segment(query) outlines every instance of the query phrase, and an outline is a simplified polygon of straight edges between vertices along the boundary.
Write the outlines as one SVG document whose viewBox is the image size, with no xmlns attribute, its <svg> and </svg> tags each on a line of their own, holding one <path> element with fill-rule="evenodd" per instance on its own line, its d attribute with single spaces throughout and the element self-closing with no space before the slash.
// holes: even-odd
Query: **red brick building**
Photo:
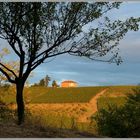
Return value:
<svg viewBox="0 0 140 140">
<path fill-rule="evenodd" d="M 77 87 L 78 86 L 77 82 L 70 80 L 65 80 L 67 81 L 63 81 L 61 84 L 61 87 Z"/>
</svg>

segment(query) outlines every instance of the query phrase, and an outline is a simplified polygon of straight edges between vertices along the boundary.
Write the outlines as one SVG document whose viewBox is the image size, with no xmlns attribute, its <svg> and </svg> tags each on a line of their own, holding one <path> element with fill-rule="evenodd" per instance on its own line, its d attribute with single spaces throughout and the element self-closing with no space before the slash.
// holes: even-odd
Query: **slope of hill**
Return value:
<svg viewBox="0 0 140 140">
<path fill-rule="evenodd" d="M 114 97 L 119 96 L 124 96 L 128 94 L 133 92 L 133 88 L 134 89 L 138 86 L 130 85 L 127 85 L 123 86 L 109 86 L 108 90 L 106 91 L 105 95 L 111 97 L 116 96 Z"/>
<path fill-rule="evenodd" d="M 135 86 L 104 86 L 90 87 L 86 87 L 68 88 L 54 88 L 40 87 L 39 86 L 35 87 L 25 88 L 24 93 L 25 102 L 36 103 L 81 103 L 88 102 L 98 93 L 104 89 L 108 89 L 104 94 L 104 95 L 109 97 L 118 96 L 124 96 L 128 94 L 126 93 L 131 93 L 133 88 L 137 87 Z M 15 96 L 15 89 L 12 87 L 11 87 L 7 90 L 6 88 L 6 90 L 2 88 L 1 87 L 0 92 L 2 100 L 8 104 L 9 103 L 16 103 Z"/>
<path fill-rule="evenodd" d="M 85 87 L 69 88 L 50 88 L 36 87 L 32 87 L 27 90 L 30 90 L 30 93 L 26 93 L 29 94 L 30 102 L 33 103 L 72 103 L 87 102 L 92 98 L 98 93 L 106 87 Z"/>
<path fill-rule="evenodd" d="M 132 93 L 132 89 L 133 89 L 137 86 L 111 86 L 107 87 L 103 86 L 105 87 L 89 87 L 67 88 L 53 88 L 39 87 L 35 87 L 25 88 L 24 93 L 25 91 L 25 95 L 24 97 L 27 104 L 26 105 L 26 109 L 27 113 L 29 110 L 29 117 L 31 118 L 27 118 L 34 124 L 41 124 L 38 126 L 49 126 L 60 129 L 58 128 L 65 129 L 71 129 L 75 128 L 83 132 L 84 131 L 91 133 L 96 134 L 95 126 L 94 121 L 92 125 L 91 122 L 91 117 L 98 109 L 102 108 L 106 108 L 108 104 L 110 104 L 123 105 L 125 101 L 125 97 L 128 93 Z M 7 104 L 11 102 L 15 103 L 15 94 L 12 88 L 7 91 L 4 91 L 3 98 Z M 44 133 L 36 134 L 33 132 L 31 132 L 31 135 L 36 137 L 38 135 L 46 136 Z M 78 137 L 72 132 L 73 133 L 69 132 L 66 133 L 72 133 L 69 135 L 76 137 Z M 27 129 L 27 133 L 25 132 L 24 138 L 29 133 Z M 14 128 L 18 131 L 20 131 L 19 128 Z M 67 137 L 62 135 L 58 137 Z M 13 105 L 15 110 L 16 105 Z M 12 135 L 9 131 L 9 129 L 7 133 L 9 133 Z M 63 133 L 62 131 L 59 133 Z"/>
</svg>

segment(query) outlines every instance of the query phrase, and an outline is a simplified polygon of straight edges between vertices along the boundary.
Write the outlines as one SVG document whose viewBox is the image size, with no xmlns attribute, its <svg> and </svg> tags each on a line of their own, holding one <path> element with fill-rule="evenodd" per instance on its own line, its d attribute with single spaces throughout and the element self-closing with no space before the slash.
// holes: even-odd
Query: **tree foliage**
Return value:
<svg viewBox="0 0 140 140">
<path fill-rule="evenodd" d="M 12 68 L 14 72 L 16 75 L 18 72 L 18 68 L 19 62 L 15 61 L 9 61 L 9 62 L 5 60 L 6 56 L 8 56 L 10 54 L 10 50 L 8 48 L 4 47 L 1 49 L 0 50 L 0 66 L 3 67 L 3 70 L 6 71 L 6 74 L 7 72 L 10 77 L 14 76 L 11 74 L 13 74 L 11 70 Z M 2 85 L 7 83 L 5 82 L 9 82 L 8 81 L 6 77 L 3 73 L 0 73 L 0 84 Z M 3 64 L 2 62 L 3 60 Z"/>
<path fill-rule="evenodd" d="M 34 86 L 43 86 L 48 87 L 49 83 L 51 80 L 51 78 L 47 75 L 46 74 L 45 78 L 42 79 L 38 82 L 40 83 L 35 83 Z"/>
<path fill-rule="evenodd" d="M 38 85 L 41 86 L 45 86 L 45 82 L 44 79 L 41 79 Z"/>
<path fill-rule="evenodd" d="M 104 109 L 100 109 L 95 118 L 95 119 L 97 122 L 97 124 L 98 130 L 101 135 L 117 138 L 121 138 L 121 137 L 125 138 L 129 137 L 140 137 L 140 88 L 138 88 L 134 90 L 135 92 L 135 94 L 131 94 L 127 97 L 127 101 L 124 106 L 119 108 L 115 105 L 111 106 L 110 105 L 108 110 Z"/>
<path fill-rule="evenodd" d="M 51 80 L 51 79 L 47 74 L 44 80 L 45 82 L 45 86 L 48 87 L 49 83 Z"/>
<path fill-rule="evenodd" d="M 53 79 L 52 86 L 53 87 L 58 87 L 58 85 L 56 81 L 54 80 Z"/>
</svg>

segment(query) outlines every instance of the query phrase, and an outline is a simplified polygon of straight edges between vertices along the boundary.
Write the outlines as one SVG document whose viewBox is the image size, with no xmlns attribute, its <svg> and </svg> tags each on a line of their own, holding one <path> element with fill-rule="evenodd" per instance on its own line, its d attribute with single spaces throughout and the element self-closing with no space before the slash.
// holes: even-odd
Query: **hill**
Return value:
<svg viewBox="0 0 140 140">
<path fill-rule="evenodd" d="M 78 132 L 78 131 L 85 132 L 92 133 L 92 135 L 96 135 L 97 136 L 96 126 L 94 120 L 91 124 L 91 116 L 97 113 L 95 112 L 99 109 L 108 107 L 108 104 L 113 105 L 111 104 L 115 104 L 119 106 L 123 105 L 125 102 L 125 98 L 128 93 L 132 93 L 133 91 L 132 89 L 136 88 L 136 86 L 112 86 L 88 87 L 66 88 L 50 88 L 42 87 L 36 86 L 38 87 L 33 87 L 25 88 L 24 92 L 24 96 L 26 104 L 26 117 L 28 121 L 34 125 L 40 126 L 41 128 L 45 129 L 49 127 L 57 128 L 56 136 L 62 137 L 66 137 L 65 132 L 70 134 L 71 136 L 78 137 L 76 136 L 83 137 L 85 136 L 79 136 Z M 2 100 L 6 102 L 7 104 L 12 103 L 10 102 L 15 103 L 15 92 L 13 86 L 8 89 L 1 88 L 0 93 Z M 34 137 L 40 136 L 40 134 L 43 136 L 50 137 L 45 134 L 50 132 L 41 132 L 35 134 L 34 129 L 33 132 L 29 132 L 29 128 L 27 128 L 27 131 L 25 128 L 25 134 L 18 134 L 21 136 L 26 137 L 28 132 L 30 136 L 36 136 Z M 59 130 L 61 130 L 62 129 L 79 130 L 77 131 L 68 131 L 66 132 L 60 131 L 61 135 L 57 134 Z M 11 137 L 16 134 L 16 133 L 12 135 L 9 129 L 5 133 L 10 133 Z M 14 128 L 20 133 L 21 129 L 22 128 Z M 15 109 L 16 105 L 13 105 L 14 109 Z"/>
<path fill-rule="evenodd" d="M 34 103 L 83 103 L 88 102 L 98 93 L 104 89 L 107 89 L 106 93 L 105 91 L 105 96 L 109 97 L 118 96 L 124 96 L 128 94 L 126 93 L 131 93 L 133 88 L 137 87 L 135 86 L 105 86 L 89 87 L 85 87 L 67 88 L 60 88 L 42 87 L 36 86 L 38 87 L 33 87 L 25 88 L 24 92 L 24 96 L 25 102 Z M 0 95 L 1 99 L 8 104 L 9 103 L 16 103 L 15 96 L 15 88 L 13 87 L 8 88 L 10 89 L 5 88 L 7 89 L 1 88 L 0 91 Z"/>
<path fill-rule="evenodd" d="M 106 87 L 85 87 L 69 88 L 53 88 L 37 87 L 32 87 L 28 89 L 27 92 L 24 93 L 26 94 L 25 97 L 28 93 L 28 99 L 29 99 L 31 103 L 78 103 L 87 102 L 92 98 L 98 93 Z M 28 90 L 29 90 L 31 91 L 28 92 Z"/>
<path fill-rule="evenodd" d="M 120 86 L 109 86 L 107 92 L 106 90 L 106 94 L 104 95 L 112 97 L 115 96 L 124 96 L 128 94 L 133 92 L 133 88 L 134 89 L 138 86 L 131 85 L 127 85 L 123 86 L 124 85 Z"/>
</svg>

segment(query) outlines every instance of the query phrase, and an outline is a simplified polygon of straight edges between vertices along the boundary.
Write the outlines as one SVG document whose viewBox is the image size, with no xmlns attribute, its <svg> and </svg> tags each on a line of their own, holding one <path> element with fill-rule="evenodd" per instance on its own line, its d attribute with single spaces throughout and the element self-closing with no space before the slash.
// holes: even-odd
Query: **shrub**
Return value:
<svg viewBox="0 0 140 140">
<path fill-rule="evenodd" d="M 13 113 L 1 99 L 0 102 L 0 121 L 5 121 L 6 120 L 13 119 Z"/>
<path fill-rule="evenodd" d="M 97 114 L 94 118 L 96 121 L 99 134 L 106 136 L 113 137 L 119 137 L 117 138 L 124 137 L 140 137 L 140 88 L 138 88 L 133 91 L 136 93 L 128 95 L 126 103 L 122 107 L 118 107 L 115 105 L 109 106 L 108 109 L 100 109 Z"/>
<path fill-rule="evenodd" d="M 10 84 L 4 84 L 3 87 L 6 92 L 10 87 Z"/>
</svg>

